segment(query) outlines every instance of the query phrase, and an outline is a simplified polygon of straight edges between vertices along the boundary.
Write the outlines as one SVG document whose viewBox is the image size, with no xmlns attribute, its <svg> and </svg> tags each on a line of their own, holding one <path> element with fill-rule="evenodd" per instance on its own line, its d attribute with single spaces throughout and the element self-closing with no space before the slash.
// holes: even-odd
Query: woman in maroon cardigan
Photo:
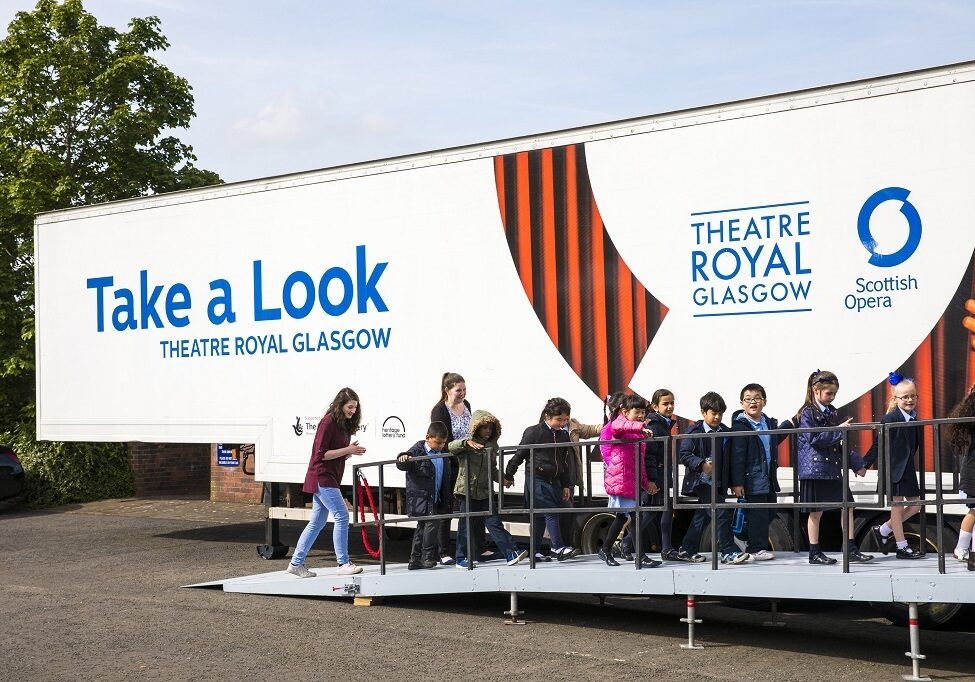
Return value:
<svg viewBox="0 0 975 682">
<path fill-rule="evenodd" d="M 365 453 L 366 449 L 351 439 L 358 429 L 361 417 L 361 408 L 357 394 L 351 388 L 343 388 L 338 392 L 317 427 L 310 461 L 306 475 L 303 490 L 313 495 L 313 505 L 310 519 L 299 539 L 287 572 L 302 578 L 316 576 L 304 566 L 306 556 L 325 524 L 329 513 L 333 516 L 333 546 L 339 566 L 337 573 L 341 575 L 353 575 L 363 570 L 351 562 L 348 553 L 348 537 L 349 515 L 340 487 L 344 472 L 346 458 Z"/>
</svg>

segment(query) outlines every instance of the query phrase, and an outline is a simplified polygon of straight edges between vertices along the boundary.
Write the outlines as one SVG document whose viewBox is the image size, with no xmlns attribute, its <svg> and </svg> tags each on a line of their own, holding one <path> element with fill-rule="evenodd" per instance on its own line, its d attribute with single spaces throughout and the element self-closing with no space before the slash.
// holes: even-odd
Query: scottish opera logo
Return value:
<svg viewBox="0 0 975 682">
<path fill-rule="evenodd" d="M 864 203 L 860 210 L 857 222 L 858 236 L 863 246 L 870 254 L 868 263 L 874 267 L 887 268 L 899 266 L 911 258 L 919 246 L 922 234 L 922 224 L 919 212 L 908 199 L 910 191 L 900 187 L 887 187 L 872 194 Z M 850 292 L 843 297 L 844 307 L 858 313 L 872 309 L 893 308 L 902 292 L 919 290 L 919 280 L 912 274 L 899 272 L 897 276 L 891 275 L 879 278 L 869 277 L 857 277 Z M 907 236 L 897 250 L 889 253 L 878 253 L 878 243 L 871 229 L 871 218 L 879 207 L 889 201 L 900 202 L 899 211 L 907 224 Z"/>
<path fill-rule="evenodd" d="M 919 245 L 922 233 L 922 225 L 919 213 L 913 204 L 908 201 L 909 190 L 899 187 L 887 187 L 876 192 L 868 198 L 861 208 L 858 219 L 858 236 L 865 249 L 871 254 L 868 262 L 877 267 L 892 267 L 902 264 L 913 255 Z M 901 203 L 899 211 L 907 221 L 908 235 L 903 245 L 893 253 L 877 253 L 878 242 L 874 239 L 870 226 L 871 216 L 878 207 L 887 201 L 897 201 Z"/>
</svg>

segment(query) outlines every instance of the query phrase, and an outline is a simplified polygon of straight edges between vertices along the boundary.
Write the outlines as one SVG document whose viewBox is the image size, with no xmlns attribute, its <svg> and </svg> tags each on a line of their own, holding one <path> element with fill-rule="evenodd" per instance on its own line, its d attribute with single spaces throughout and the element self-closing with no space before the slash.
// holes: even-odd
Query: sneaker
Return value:
<svg viewBox="0 0 975 682">
<path fill-rule="evenodd" d="M 721 554 L 721 564 L 728 564 L 737 565 L 748 561 L 750 557 L 748 552 L 734 551 L 732 552 Z"/>
<path fill-rule="evenodd" d="M 497 560 L 502 558 L 502 554 L 499 552 L 491 550 L 484 550 L 478 558 L 478 562 L 487 562 Z"/>
<path fill-rule="evenodd" d="M 549 555 L 543 554 L 540 552 L 535 552 L 535 563 L 544 562 L 550 562 L 553 558 Z"/>
<path fill-rule="evenodd" d="M 773 551 L 769 550 L 761 550 L 751 554 L 752 560 L 760 562 L 763 561 L 769 561 L 775 558 Z"/>
<path fill-rule="evenodd" d="M 309 570 L 303 565 L 295 565 L 289 563 L 289 565 L 285 572 L 296 576 L 299 578 L 305 578 L 316 577 L 316 573 Z"/>
<path fill-rule="evenodd" d="M 634 557 L 632 549 L 628 546 L 620 542 L 616 542 L 613 547 L 613 557 L 622 558 L 626 561 L 633 561 Z"/>
<path fill-rule="evenodd" d="M 682 561 L 677 550 L 672 548 L 661 551 L 661 558 L 666 561 Z"/>
<path fill-rule="evenodd" d="M 871 534 L 878 549 L 884 556 L 888 555 L 894 544 L 893 532 L 885 538 L 881 532 L 881 525 L 871 527 Z"/>
<path fill-rule="evenodd" d="M 837 563 L 837 560 L 828 556 L 821 551 L 809 556 L 809 563 L 815 565 L 833 565 Z"/>
<path fill-rule="evenodd" d="M 963 562 L 967 562 L 970 553 L 970 549 L 962 549 L 956 548 L 953 553 L 956 560 Z"/>
<path fill-rule="evenodd" d="M 554 556 L 560 562 L 577 557 L 582 552 L 579 549 L 569 546 L 565 546 L 557 550 L 554 550 Z"/>
<path fill-rule="evenodd" d="M 651 558 L 650 556 L 645 554 L 641 559 L 641 566 L 645 568 L 653 568 L 660 567 L 663 563 L 662 561 Z"/>
<path fill-rule="evenodd" d="M 360 573 L 364 570 L 350 561 L 350 562 L 342 565 L 338 567 L 337 574 L 340 575 L 352 575 Z"/>
<path fill-rule="evenodd" d="M 849 552 L 849 561 L 852 563 L 865 563 L 873 560 L 874 556 L 872 555 L 864 554 L 857 548 L 851 548 Z"/>
<path fill-rule="evenodd" d="M 455 564 L 455 560 L 451 557 L 445 555 L 440 558 L 439 563 L 441 565 L 447 566 Z"/>
<path fill-rule="evenodd" d="M 459 559 L 453 564 L 456 568 L 461 569 L 475 568 L 476 564 L 469 563 L 468 559 L 464 558 L 465 559 Z"/>
<path fill-rule="evenodd" d="M 692 563 L 701 563 L 706 561 L 706 558 L 702 555 L 698 553 L 691 554 L 682 549 L 677 552 L 677 560 Z"/>
<path fill-rule="evenodd" d="M 916 559 L 921 559 L 925 558 L 925 555 L 915 550 L 909 546 L 902 549 L 898 548 L 895 554 L 897 559 L 907 559 L 911 560 Z"/>
<path fill-rule="evenodd" d="M 514 551 L 509 553 L 506 557 L 506 561 L 508 566 L 513 566 L 528 558 L 529 554 L 527 550 L 523 550 L 519 551 Z"/>
<path fill-rule="evenodd" d="M 612 551 L 608 552 L 604 549 L 600 549 L 597 554 L 598 558 L 609 566 L 618 566 L 620 565 L 613 556 Z"/>
</svg>

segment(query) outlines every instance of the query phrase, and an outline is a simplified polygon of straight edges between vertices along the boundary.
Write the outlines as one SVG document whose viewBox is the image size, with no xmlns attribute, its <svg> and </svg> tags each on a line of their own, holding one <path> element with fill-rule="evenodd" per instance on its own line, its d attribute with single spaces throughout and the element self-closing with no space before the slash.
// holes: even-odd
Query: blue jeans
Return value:
<svg viewBox="0 0 975 682">
<path fill-rule="evenodd" d="M 325 524 L 329 513 L 333 516 L 333 546 L 339 566 L 349 563 L 348 542 L 349 514 L 342 495 L 338 488 L 326 488 L 319 486 L 317 491 L 314 495 L 311 516 L 299 539 L 291 560 L 292 565 L 303 565 L 307 555 Z"/>
<path fill-rule="evenodd" d="M 545 514 L 544 516 L 536 514 L 532 524 L 532 535 L 535 540 L 535 552 L 540 551 L 543 534 L 546 528 L 548 529 L 552 550 L 558 550 L 564 546 L 560 534 L 559 514 Z M 560 508 L 563 502 L 560 488 L 554 483 L 536 477 L 534 488 L 534 504 L 536 509 L 555 508 Z M 526 498 L 526 508 L 529 502 Z"/>
<path fill-rule="evenodd" d="M 510 533 L 504 528 L 499 516 L 495 514 L 487 517 L 471 517 L 471 539 L 474 546 L 478 547 L 478 540 L 482 539 L 486 528 L 502 555 L 507 557 L 516 550 L 516 545 Z M 456 560 L 467 559 L 467 547 L 466 518 L 460 517 L 458 526 Z M 489 499 L 471 499 L 470 504 L 470 512 L 489 511 Z M 467 511 L 467 497 L 458 495 L 459 510 L 462 514 Z"/>
<path fill-rule="evenodd" d="M 704 525 L 711 515 L 710 506 L 696 510 L 689 527 L 683 538 L 681 548 L 691 555 L 695 554 L 699 551 L 702 533 Z M 731 531 L 731 509 L 715 509 L 716 522 L 717 543 L 720 554 L 726 554 L 738 551 L 738 547 L 734 542 Z M 711 499 L 711 489 L 710 485 L 700 484 L 694 490 L 698 497 L 697 504 L 710 505 Z M 726 502 L 724 494 L 719 494 L 716 499 L 717 504 Z"/>
</svg>

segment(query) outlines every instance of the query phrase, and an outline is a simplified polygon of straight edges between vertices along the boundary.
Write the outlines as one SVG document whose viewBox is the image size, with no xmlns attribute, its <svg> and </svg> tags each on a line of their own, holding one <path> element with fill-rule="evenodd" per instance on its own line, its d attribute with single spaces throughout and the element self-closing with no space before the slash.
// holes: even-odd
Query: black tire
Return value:
<svg viewBox="0 0 975 682">
<path fill-rule="evenodd" d="M 921 627 L 927 629 L 949 629 L 958 625 L 970 623 L 969 619 L 975 612 L 972 605 L 953 603 L 929 603 L 918 605 L 918 620 Z M 909 611 L 907 604 L 882 602 L 869 602 L 870 607 L 880 615 L 899 626 L 907 626 Z M 915 517 L 905 525 L 905 536 L 912 548 L 918 549 L 920 545 L 920 526 Z M 933 520 L 929 517 L 926 532 L 926 552 L 930 554 L 938 553 L 936 529 Z M 945 523 L 943 531 L 943 538 L 948 555 L 945 561 L 956 561 L 949 553 L 957 542 L 957 532 Z M 870 527 L 866 526 L 861 544 L 865 552 L 879 551 L 869 531 Z"/>
<path fill-rule="evenodd" d="M 615 514 L 606 512 L 599 512 L 589 517 L 582 526 L 581 539 L 579 544 L 584 554 L 596 554 L 603 546 L 606 540 L 606 535 L 609 527 L 615 518 Z"/>
</svg>

